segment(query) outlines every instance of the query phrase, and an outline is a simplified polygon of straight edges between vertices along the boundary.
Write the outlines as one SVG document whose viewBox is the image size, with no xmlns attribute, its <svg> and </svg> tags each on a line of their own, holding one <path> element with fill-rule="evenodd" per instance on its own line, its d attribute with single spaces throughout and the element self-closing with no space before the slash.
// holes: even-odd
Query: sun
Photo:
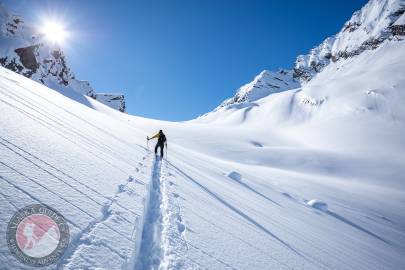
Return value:
<svg viewBox="0 0 405 270">
<path fill-rule="evenodd" d="M 41 33 L 45 35 L 46 39 L 48 39 L 50 42 L 55 43 L 61 44 L 64 42 L 68 35 L 68 33 L 63 25 L 57 22 L 51 21 L 47 21 L 49 22 L 44 23 L 42 27 L 40 29 Z"/>
</svg>

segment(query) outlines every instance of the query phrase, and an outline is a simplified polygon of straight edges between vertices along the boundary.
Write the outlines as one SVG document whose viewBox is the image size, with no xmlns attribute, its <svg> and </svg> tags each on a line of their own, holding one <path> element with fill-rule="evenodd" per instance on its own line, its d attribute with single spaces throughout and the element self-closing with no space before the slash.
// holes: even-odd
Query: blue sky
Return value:
<svg viewBox="0 0 405 270">
<path fill-rule="evenodd" d="M 317 0 L 297 1 L 228 0 L 138 1 L 70 1 L 6 0 L 5 5 L 27 18 L 30 22 L 37 23 L 45 17 L 55 17 L 64 21 L 71 35 L 63 46 L 69 63 L 77 78 L 89 81 L 97 92 L 122 92 L 126 96 L 128 113 L 153 118 L 168 120 L 188 120 L 211 110 L 226 98 L 232 96 L 238 87 L 250 81 L 263 69 L 276 70 L 280 67 L 291 68 L 297 55 L 305 53 L 325 38 L 338 32 L 354 11 L 360 9 L 367 1 L 363 0 L 327 1 Z"/>
</svg>

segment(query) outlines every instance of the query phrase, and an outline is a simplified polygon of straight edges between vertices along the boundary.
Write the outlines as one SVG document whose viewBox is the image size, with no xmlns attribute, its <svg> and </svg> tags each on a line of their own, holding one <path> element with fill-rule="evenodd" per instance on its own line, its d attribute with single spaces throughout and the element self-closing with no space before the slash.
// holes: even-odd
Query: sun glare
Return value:
<svg viewBox="0 0 405 270">
<path fill-rule="evenodd" d="M 55 22 L 47 22 L 41 27 L 41 31 L 50 42 L 59 44 L 63 43 L 68 35 L 68 34 L 63 25 L 59 23 Z"/>
</svg>

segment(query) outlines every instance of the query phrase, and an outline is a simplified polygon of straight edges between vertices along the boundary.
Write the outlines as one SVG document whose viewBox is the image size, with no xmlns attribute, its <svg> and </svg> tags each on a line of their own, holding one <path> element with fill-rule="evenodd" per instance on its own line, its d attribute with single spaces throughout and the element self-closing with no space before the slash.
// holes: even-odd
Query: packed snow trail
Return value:
<svg viewBox="0 0 405 270">
<path fill-rule="evenodd" d="M 156 156 L 153 162 L 152 175 L 149 185 L 149 191 L 144 214 L 144 222 L 142 230 L 142 238 L 140 244 L 139 254 L 136 262 L 135 269 L 138 270 L 157 269 L 159 267 L 162 257 L 163 252 L 161 244 L 162 224 L 162 209 L 161 180 L 161 158 Z"/>
<path fill-rule="evenodd" d="M 191 260 L 187 260 L 187 243 L 185 237 L 185 225 L 180 214 L 180 209 L 176 202 L 177 194 L 170 191 L 170 188 L 173 183 L 166 179 L 172 175 L 168 170 L 168 162 L 166 159 L 162 160 L 158 155 L 154 157 L 148 195 L 145 204 L 141 239 L 135 249 L 139 249 L 135 263 L 134 270 L 162 269 L 192 269 L 196 268 L 196 264 Z"/>
</svg>

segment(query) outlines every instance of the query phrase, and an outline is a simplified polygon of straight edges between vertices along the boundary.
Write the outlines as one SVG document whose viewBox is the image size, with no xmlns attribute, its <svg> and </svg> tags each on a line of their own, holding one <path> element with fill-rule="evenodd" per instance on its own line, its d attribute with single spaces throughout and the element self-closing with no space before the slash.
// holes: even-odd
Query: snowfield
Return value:
<svg viewBox="0 0 405 270">
<path fill-rule="evenodd" d="M 405 80 L 403 76 L 405 41 L 394 44 L 388 43 L 376 50 L 352 59 L 357 63 L 331 65 L 303 88 L 271 95 L 243 108 L 221 109 L 191 122 L 174 123 L 145 119 L 120 113 L 84 96 L 79 97 L 89 104 L 84 105 L 41 85 L 5 69 L 0 69 L 0 101 L 1 107 L 0 164 L 1 234 L 5 235 L 8 221 L 17 209 L 33 203 L 42 203 L 57 209 L 69 222 L 71 237 L 69 248 L 57 265 L 48 269 L 274 269 L 399 269 L 405 265 L 405 203 L 404 184 L 405 170 L 404 111 L 403 107 Z M 168 138 L 168 158 L 158 162 L 147 147 L 145 137 L 162 128 Z M 0 261 L 6 269 L 25 269 L 10 253 L 2 236 Z"/>
<path fill-rule="evenodd" d="M 241 87 L 235 97 L 227 100 L 214 110 L 196 119 L 185 122 L 166 122 L 124 114 L 69 88 L 53 90 L 0 66 L 0 261 L 0 269 L 33 269 L 19 262 L 9 251 L 5 237 L 8 223 L 17 210 L 32 204 L 43 204 L 54 208 L 66 218 L 70 232 L 70 242 L 67 250 L 57 263 L 44 269 L 122 269 L 126 270 L 173 269 L 337 269 L 392 270 L 405 269 L 405 43 L 403 35 L 382 39 L 375 48 L 366 48 L 358 54 L 336 61 L 322 61 L 322 71 L 308 70 L 305 83 L 299 83 L 290 71 L 263 72 L 251 82 Z M 359 49 L 354 44 L 363 44 L 367 27 L 381 27 L 372 35 L 377 38 L 389 23 L 383 15 L 403 25 L 405 5 L 401 0 L 373 0 L 360 12 L 356 13 L 337 37 L 339 49 Z M 168 139 L 167 156 L 162 161 L 153 154 L 154 140 L 147 143 L 146 137 L 154 134 L 162 128 Z M 309 61 L 336 49 L 331 45 L 336 39 L 328 39 L 329 43 L 311 51 L 310 57 L 301 57 L 302 70 L 306 71 Z M 387 10 L 381 11 L 382 2 L 387 2 Z M 394 8 L 400 8 L 394 17 L 390 15 Z M 385 23 L 376 23 L 375 18 Z M 360 27 L 364 20 L 366 27 Z"/>
</svg>

